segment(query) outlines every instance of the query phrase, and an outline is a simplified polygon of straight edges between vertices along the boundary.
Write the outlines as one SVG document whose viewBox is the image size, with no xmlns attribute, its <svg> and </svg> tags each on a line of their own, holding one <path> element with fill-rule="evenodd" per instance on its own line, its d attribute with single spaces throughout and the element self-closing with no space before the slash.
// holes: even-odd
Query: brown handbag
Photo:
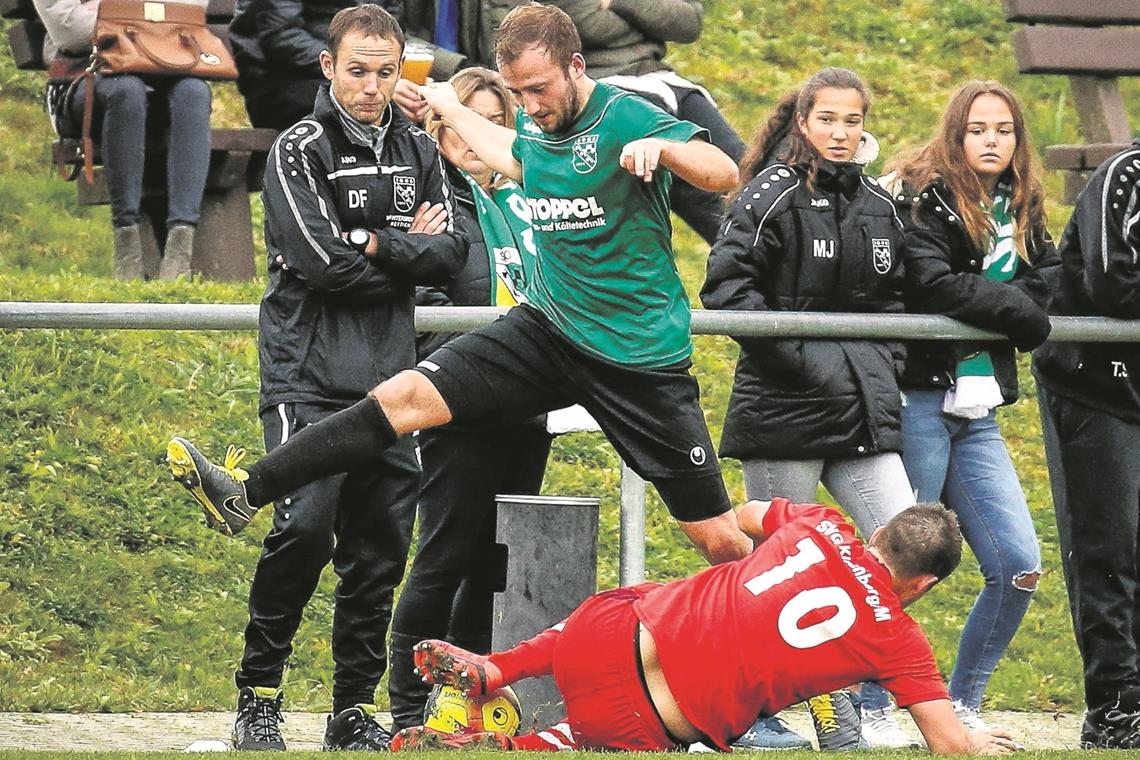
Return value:
<svg viewBox="0 0 1140 760">
<path fill-rule="evenodd" d="M 114 74 L 170 75 L 210 79 L 232 80 L 237 78 L 237 69 L 233 58 L 223 42 L 213 34 L 206 24 L 205 10 L 200 6 L 181 3 L 152 2 L 147 0 L 100 0 L 93 40 L 93 63 L 97 73 Z"/>
<path fill-rule="evenodd" d="M 191 77 L 203 79 L 234 80 L 238 76 L 235 62 L 228 48 L 207 26 L 204 8 L 196 5 L 135 0 L 100 0 L 94 32 L 91 59 L 83 76 L 87 89 L 82 128 L 83 173 L 89 183 L 94 180 L 93 151 L 91 133 L 94 99 L 94 74 L 116 75 L 121 74 Z"/>
</svg>

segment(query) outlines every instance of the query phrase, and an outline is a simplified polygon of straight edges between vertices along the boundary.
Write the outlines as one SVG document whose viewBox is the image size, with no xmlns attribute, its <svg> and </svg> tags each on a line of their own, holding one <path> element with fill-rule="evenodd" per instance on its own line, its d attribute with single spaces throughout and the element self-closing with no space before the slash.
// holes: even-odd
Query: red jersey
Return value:
<svg viewBox="0 0 1140 760">
<path fill-rule="evenodd" d="M 680 708 L 691 723 L 723 750 L 761 715 L 770 715 L 807 698 L 865 681 L 877 681 L 894 695 L 899 707 L 948 697 L 929 644 L 916 622 L 902 611 L 889 571 L 857 539 L 853 528 L 836 509 L 818 505 L 797 505 L 777 497 L 764 517 L 763 529 L 768 538 L 748 557 L 706 569 L 690 578 L 662 585 L 634 604 L 637 615 L 656 641 L 662 672 Z"/>
</svg>

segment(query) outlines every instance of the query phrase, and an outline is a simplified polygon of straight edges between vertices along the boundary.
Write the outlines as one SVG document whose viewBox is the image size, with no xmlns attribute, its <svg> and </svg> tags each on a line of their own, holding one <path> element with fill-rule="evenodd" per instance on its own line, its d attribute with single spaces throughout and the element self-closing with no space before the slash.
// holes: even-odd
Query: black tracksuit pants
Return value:
<svg viewBox="0 0 1140 760">
<path fill-rule="evenodd" d="M 1086 703 L 1091 711 L 1102 711 L 1115 702 L 1119 693 L 1139 689 L 1140 593 L 1140 538 L 1140 425 L 1092 408 L 1047 390 L 1039 381 L 1038 394 L 1064 570 L 1077 642 L 1084 664 Z"/>
<path fill-rule="evenodd" d="M 496 577 L 495 543 L 496 494 L 534 494 L 540 491 L 552 437 L 541 427 L 512 426 L 472 429 L 443 427 L 421 432 L 419 437 L 425 484 L 420 497 L 418 547 L 392 623 L 391 672 L 389 678 L 389 693 L 394 724 L 399 728 L 421 724 L 429 688 L 413 672 L 412 646 L 426 638 L 446 639 L 469 650 L 484 653 L 490 650 L 494 592 L 500 590 L 501 578 Z"/>
<path fill-rule="evenodd" d="M 373 703 L 375 689 L 387 667 L 386 638 L 394 591 L 404 573 L 421 478 L 411 437 L 376 455 L 375 465 L 310 483 L 275 503 L 273 527 L 265 540 L 249 594 L 250 620 L 245 633 L 245 650 L 236 680 L 238 686 L 278 686 L 304 609 L 316 589 L 322 570 L 331 561 L 340 580 L 336 589 L 331 649 L 334 661 L 333 708 L 335 713 L 359 703 Z M 332 414 L 336 409 L 296 403 L 271 408 L 261 415 L 267 451 L 271 450 L 299 429 Z"/>
</svg>

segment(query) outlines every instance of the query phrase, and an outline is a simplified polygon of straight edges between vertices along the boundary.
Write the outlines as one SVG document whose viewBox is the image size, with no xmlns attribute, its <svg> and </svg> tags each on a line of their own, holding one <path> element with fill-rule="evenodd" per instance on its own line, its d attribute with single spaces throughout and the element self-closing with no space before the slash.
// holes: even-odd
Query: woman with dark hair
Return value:
<svg viewBox="0 0 1140 760">
<path fill-rule="evenodd" d="M 1050 329 L 1047 308 L 1059 259 L 1046 230 L 1042 188 L 1036 177 L 1025 121 L 1016 97 L 998 82 L 982 81 L 965 84 L 952 97 L 935 137 L 911 156 L 898 161 L 883 183 L 891 189 L 908 225 L 906 254 L 908 310 L 944 314 L 976 327 L 1009 335 L 1007 343 L 911 342 L 903 378 L 903 460 L 919 501 L 941 501 L 958 514 L 963 534 L 978 559 L 985 583 L 964 625 L 949 692 L 961 719 L 972 731 L 984 725 L 978 715 L 986 685 L 1025 613 L 1041 572 L 1039 546 L 1025 497 L 996 421 L 995 408 L 1016 401 L 1018 388 L 1014 348 L 1027 352 L 1044 343 Z"/>
<path fill-rule="evenodd" d="M 863 128 L 871 97 L 859 76 L 845 69 L 827 68 L 814 75 L 801 89 L 784 97 L 749 147 L 740 169 L 744 184 L 732 201 L 727 219 L 711 252 L 701 298 L 706 308 L 775 311 L 895 313 L 903 311 L 902 223 L 888 194 L 863 174 L 863 166 L 877 155 L 877 143 Z M 866 538 L 915 501 L 899 452 L 902 446 L 900 397 L 897 376 L 903 361 L 903 344 L 894 341 L 738 337 L 741 348 L 721 444 L 721 456 L 741 459 L 747 498 L 765 500 L 780 496 L 796 502 L 814 502 L 820 482 L 852 517 Z M 885 693 L 868 740 L 875 746 L 913 746 L 890 715 Z M 859 721 L 848 705 L 848 732 L 858 741 Z"/>
<path fill-rule="evenodd" d="M 419 532 L 417 551 L 393 617 L 389 693 L 394 724 L 398 728 L 421 724 L 429 689 L 413 671 L 412 647 L 423 639 L 444 638 L 474 652 L 490 652 L 494 585 L 490 573 L 495 542 L 496 493 L 534 494 L 540 491 L 552 439 L 541 416 L 475 427 L 453 424 L 421 432 L 419 440 L 424 479 L 418 510 Z M 456 198 L 456 222 L 471 242 L 466 267 L 445 286 L 417 288 L 416 305 L 509 306 L 523 300 L 535 254 L 528 205 L 517 183 L 493 173 L 454 131 L 447 128 L 428 111 L 424 128 L 437 139 Z M 513 128 L 516 107 L 499 73 L 478 67 L 464 69 L 449 79 L 460 101 L 494 123 Z M 417 352 L 422 359 L 455 335 L 435 332 L 419 337 Z"/>
</svg>

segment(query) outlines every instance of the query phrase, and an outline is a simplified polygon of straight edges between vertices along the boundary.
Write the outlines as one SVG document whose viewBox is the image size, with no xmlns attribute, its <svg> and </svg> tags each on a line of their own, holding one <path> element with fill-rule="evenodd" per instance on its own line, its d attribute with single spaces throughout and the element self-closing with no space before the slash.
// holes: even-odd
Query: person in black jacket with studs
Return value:
<svg viewBox="0 0 1140 760">
<path fill-rule="evenodd" d="M 1083 747 L 1140 748 L 1140 685 L 1138 621 L 1140 534 L 1140 469 L 1136 464 L 1140 443 L 1140 346 L 1135 343 L 1065 343 L 1049 343 L 1035 353 L 1034 365 L 1063 564 L 1076 635 L 1083 662 L 1087 712 L 1080 738 Z M 1097 316 L 1131 320 L 1140 316 L 1140 144 L 1138 137 L 1127 150 L 1117 153 L 1099 167 L 1080 196 L 1060 244 L 1061 278 L 1051 313 L 1068 316 Z"/>
<path fill-rule="evenodd" d="M 863 173 L 863 164 L 874 158 L 878 147 L 862 125 L 871 100 L 863 81 L 846 69 L 827 68 L 814 75 L 803 88 L 785 97 L 752 144 L 741 169 L 746 183 L 735 197 L 711 254 L 701 298 L 707 309 L 895 313 L 903 311 L 903 224 L 888 194 Z M 821 482 L 867 536 L 915 501 L 901 459 L 901 410 L 897 378 L 905 359 L 901 341 L 777 338 L 737 338 L 741 348 L 721 444 L 721 456 L 741 459 L 748 499 L 785 497 L 797 502 L 814 501 Z M 763 720 L 741 740 L 744 747 L 786 746 L 781 726 Z M 910 744 L 894 724 L 894 742 L 878 740 L 876 746 Z"/>
</svg>

